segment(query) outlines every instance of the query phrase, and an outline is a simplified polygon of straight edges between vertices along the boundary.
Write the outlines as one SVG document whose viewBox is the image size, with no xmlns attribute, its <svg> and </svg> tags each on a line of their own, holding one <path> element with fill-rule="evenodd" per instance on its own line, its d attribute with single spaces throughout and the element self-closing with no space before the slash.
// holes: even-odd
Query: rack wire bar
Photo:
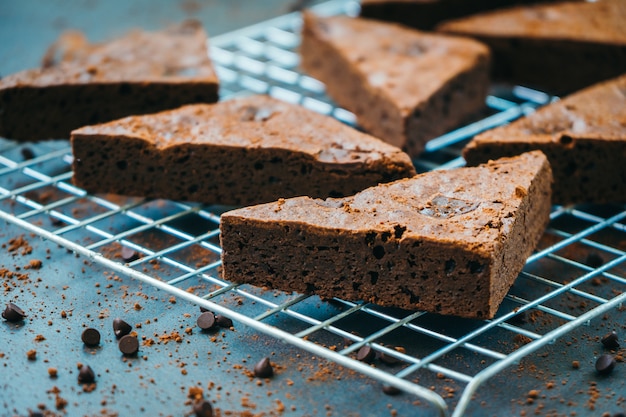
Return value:
<svg viewBox="0 0 626 417">
<path fill-rule="evenodd" d="M 66 248 L 118 274 L 122 274 L 230 318 L 253 329 L 424 400 L 442 415 L 463 416 L 480 385 L 525 357 L 623 303 L 626 293 L 596 293 L 591 281 L 598 278 L 626 287 L 626 249 L 621 242 L 626 241 L 626 207 L 553 206 L 544 244 L 530 257 L 518 279 L 539 291 L 528 293 L 513 286 L 495 319 L 480 321 L 454 321 L 454 329 L 445 329 L 437 324 L 437 315 L 420 311 L 406 312 L 364 303 L 337 299 L 329 300 L 333 307 L 321 317 L 310 314 L 307 309 L 318 297 L 263 290 L 222 280 L 217 273 L 220 265 L 219 226 L 220 214 L 229 208 L 187 203 L 103 195 L 91 195 L 71 184 L 71 149 L 66 141 L 36 144 L 39 156 L 26 160 L 19 157 L 24 144 L 0 139 L 0 219 Z M 292 13 L 211 39 L 210 52 L 221 80 L 222 99 L 255 93 L 266 93 L 328 115 L 355 127 L 355 115 L 335 105 L 325 94 L 323 84 L 297 70 L 300 14 Z M 418 170 L 449 169 L 463 165 L 461 147 L 478 132 L 513 121 L 556 99 L 542 92 L 520 87 L 503 89 L 499 85 L 486 100 L 487 115 L 429 142 L 423 155 L 414 161 Z M 439 393 L 419 383 L 417 374 L 441 374 L 464 386 L 459 401 L 447 403 Z M 356 351 L 366 345 L 403 363 L 399 370 L 371 366 L 353 358 Z M 355 14 L 358 6 L 352 1 L 334 0 L 313 7 L 321 15 Z M 608 260 L 599 266 L 569 256 L 563 251 L 575 247 L 607 254 Z M 528 337 L 529 343 L 511 349 L 486 341 L 495 332 Z M 555 324 L 548 329 L 512 321 L 529 312 L 541 313 Z M 564 296 L 576 297 L 592 305 L 579 314 L 559 308 L 558 300 Z M 141 253 L 140 258 L 124 263 L 110 253 L 113 245 L 128 247 Z M 478 357 L 483 365 L 459 369 L 455 364 L 457 358 Z M 550 272 L 547 262 L 568 269 L 570 276 L 566 282 Z M 404 350 L 393 349 L 399 333 L 426 344 L 404 342 Z M 324 337 L 349 340 L 352 344 L 331 350 Z M 364 330 L 353 324 L 365 316 L 376 325 Z M 151 272 L 147 266 L 157 262 L 168 270 Z M 228 297 L 242 297 L 244 306 L 230 304 Z M 202 289 L 189 289 L 200 282 Z"/>
</svg>

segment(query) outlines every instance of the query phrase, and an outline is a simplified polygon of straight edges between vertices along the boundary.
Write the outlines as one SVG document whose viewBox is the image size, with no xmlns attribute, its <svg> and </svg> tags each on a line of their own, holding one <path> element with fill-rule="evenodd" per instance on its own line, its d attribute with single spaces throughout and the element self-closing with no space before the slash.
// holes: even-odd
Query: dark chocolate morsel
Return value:
<svg viewBox="0 0 626 417">
<path fill-rule="evenodd" d="M 616 349 L 620 347 L 619 343 L 619 339 L 617 333 L 613 331 L 604 336 L 603 338 L 602 336 L 601 343 L 608 349 Z"/>
<path fill-rule="evenodd" d="M 93 370 L 87 365 L 82 365 L 82 366 L 79 371 L 78 378 L 78 382 L 81 383 L 93 383 L 95 380 L 95 375 Z"/>
<path fill-rule="evenodd" d="M 401 392 L 399 389 L 394 386 L 390 385 L 383 385 L 382 390 L 386 395 L 394 396 L 400 394 Z"/>
<path fill-rule="evenodd" d="M 216 322 L 216 319 L 214 313 L 210 312 L 204 312 L 198 317 L 197 322 L 197 326 L 201 328 L 203 330 L 208 330 L 214 327 Z"/>
<path fill-rule="evenodd" d="M 357 353 L 357 360 L 368 363 L 372 363 L 376 357 L 376 352 L 369 346 L 366 345 L 361 347 Z"/>
<path fill-rule="evenodd" d="M 115 335 L 118 339 L 128 334 L 132 331 L 132 327 L 126 322 L 119 318 L 117 318 L 113 320 L 113 328 Z"/>
<path fill-rule="evenodd" d="M 209 401 L 204 400 L 200 400 L 194 404 L 193 409 L 194 412 L 196 417 L 213 417 L 213 409 Z"/>
<path fill-rule="evenodd" d="M 260 378 L 268 378 L 273 376 L 273 370 L 272 366 L 268 357 L 265 357 L 257 363 L 254 367 L 254 375 Z"/>
<path fill-rule="evenodd" d="M 119 340 L 118 345 L 119 349 L 124 355 L 129 356 L 135 355 L 139 349 L 139 342 L 136 336 L 130 335 L 125 335 Z"/>
<path fill-rule="evenodd" d="M 233 323 L 231 319 L 225 316 L 221 315 L 216 315 L 215 317 L 217 325 L 220 327 L 225 328 L 229 328 L 233 326 Z"/>
<path fill-rule="evenodd" d="M 380 360 L 385 363 L 389 365 L 393 365 L 399 363 L 400 361 L 399 359 L 386 353 L 380 352 L 379 357 Z"/>
<path fill-rule="evenodd" d="M 33 159 L 36 156 L 34 152 L 31 148 L 27 147 L 25 147 L 21 149 L 21 153 L 24 160 L 29 160 Z"/>
<path fill-rule="evenodd" d="M 134 250 L 128 247 L 122 247 L 120 255 L 123 260 L 128 263 L 136 260 L 139 259 L 139 254 Z"/>
<path fill-rule="evenodd" d="M 88 328 L 83 331 L 81 338 L 84 344 L 91 347 L 99 345 L 101 337 L 99 331 L 93 328 Z"/>
<path fill-rule="evenodd" d="M 598 373 L 603 374 L 607 374 L 611 373 L 615 366 L 616 362 L 615 358 L 611 355 L 607 354 L 602 354 L 597 360 L 595 366 Z"/>
<path fill-rule="evenodd" d="M 9 302 L 6 307 L 1 316 L 6 320 L 10 322 L 18 322 L 23 320 L 26 316 L 25 312 L 19 307 L 11 302 Z"/>
</svg>

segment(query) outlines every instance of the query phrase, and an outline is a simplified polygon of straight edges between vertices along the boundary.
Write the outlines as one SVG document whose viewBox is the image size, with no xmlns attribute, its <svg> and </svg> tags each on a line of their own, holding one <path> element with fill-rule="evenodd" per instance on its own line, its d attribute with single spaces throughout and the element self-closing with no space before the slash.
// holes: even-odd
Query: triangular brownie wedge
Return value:
<svg viewBox="0 0 626 417">
<path fill-rule="evenodd" d="M 207 204 L 242 205 L 272 201 L 282 197 L 305 195 L 320 197 L 349 195 L 373 185 L 415 175 L 415 170 L 409 157 L 399 149 L 330 118 L 299 106 L 263 96 L 252 96 L 211 104 L 188 105 L 178 109 L 149 115 L 129 117 L 104 124 L 83 127 L 72 132 L 71 142 L 74 156 L 74 183 L 88 191 L 202 202 Z"/>
<path fill-rule="evenodd" d="M 423 30 L 431 30 L 441 21 L 457 18 L 489 10 L 498 9 L 520 4 L 554 2 L 563 0 L 448 0 L 361 0 L 360 15 L 364 17 L 400 23 Z"/>
<path fill-rule="evenodd" d="M 289 291 L 370 302 L 386 306 L 425 310 L 441 314 L 483 319 L 492 317 L 543 233 L 549 219 L 552 175 L 548 161 L 541 152 L 536 151 L 511 158 L 500 159 L 478 167 L 428 172 L 411 178 L 373 187 L 347 198 L 319 200 L 301 197 L 233 210 L 222 215 L 220 224 L 222 249 L 223 277 L 229 281 Z"/>
<path fill-rule="evenodd" d="M 442 32 L 473 37 L 489 45 L 493 53 L 495 78 L 546 90 L 559 94 L 571 92 L 588 86 L 597 82 L 618 76 L 626 71 L 626 0 L 604 0 L 595 2 L 564 2 L 551 5 L 532 5 L 491 12 L 450 21 L 442 24 L 437 28 Z"/>
<path fill-rule="evenodd" d="M 218 80 L 208 55 L 206 33 L 198 22 L 187 21 L 159 32 L 133 31 L 122 37 L 102 44 L 89 44 L 82 35 L 72 32 L 61 37 L 46 56 L 42 68 L 22 71 L 0 79 L 0 136 L 14 139 L 33 140 L 56 138 L 68 139 L 72 129 L 86 125 L 108 121 L 129 115 L 149 113 L 178 107 L 185 104 L 218 101 Z"/>
<path fill-rule="evenodd" d="M 301 51 L 303 69 L 326 84 L 327 92 L 338 104 L 355 113 L 359 124 L 371 134 L 405 150 L 414 157 L 423 150 L 426 141 L 444 133 L 483 108 L 488 87 L 489 52 L 485 46 L 472 40 L 420 32 L 397 25 L 365 19 L 340 16 L 323 18 L 305 12 Z"/>
<path fill-rule="evenodd" d="M 476 136 L 464 149 L 463 154 L 469 165 L 475 165 L 495 158 L 514 155 L 534 149 L 542 150 L 550 161 L 555 177 L 553 201 L 560 204 L 590 202 L 602 203 L 611 202 L 626 202 L 626 75 L 595 85 L 544 107 L 533 113 L 508 125 L 496 128 Z"/>
</svg>

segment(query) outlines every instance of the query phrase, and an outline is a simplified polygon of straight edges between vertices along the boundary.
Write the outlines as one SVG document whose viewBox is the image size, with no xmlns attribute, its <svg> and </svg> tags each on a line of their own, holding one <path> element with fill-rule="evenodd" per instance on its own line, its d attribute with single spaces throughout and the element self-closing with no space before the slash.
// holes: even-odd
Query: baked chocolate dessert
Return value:
<svg viewBox="0 0 626 417">
<path fill-rule="evenodd" d="M 555 2 L 564 0 L 361 0 L 361 10 L 360 15 L 364 17 L 400 23 L 412 27 L 423 30 L 432 30 L 439 22 L 490 10 L 532 3 L 538 3 Z"/>
<path fill-rule="evenodd" d="M 507 125 L 496 128 L 476 136 L 464 149 L 464 156 L 470 166 L 504 156 L 511 156 L 536 149 L 543 151 L 550 161 L 554 175 L 553 201 L 562 204 L 588 202 L 626 202 L 626 75 L 595 85 L 544 107 L 532 114 Z"/>
<path fill-rule="evenodd" d="M 468 17 L 443 23 L 437 28 L 442 32 L 473 37 L 489 45 L 493 53 L 495 78 L 546 90 L 558 94 L 571 92 L 601 81 L 626 73 L 626 0 L 603 0 L 595 2 L 564 2 L 551 5 L 536 5 L 497 11 Z"/>
<path fill-rule="evenodd" d="M 134 31 L 120 38 L 101 44 L 89 44 L 81 34 L 70 32 L 61 37 L 46 55 L 42 68 L 27 70 L 0 79 L 0 136 L 14 139 L 31 140 L 54 138 L 69 138 L 71 130 L 85 125 L 103 122 L 134 114 L 144 114 L 178 107 L 185 104 L 218 101 L 218 81 L 207 52 L 207 35 L 198 22 L 187 21 L 181 24 L 159 32 Z"/>
<path fill-rule="evenodd" d="M 443 134 L 483 108 L 488 87 L 489 53 L 485 46 L 472 40 L 419 32 L 399 25 L 358 18 L 340 16 L 324 18 L 306 12 L 304 16 L 303 36 L 301 50 L 303 69 L 326 84 L 327 94 L 341 106 L 355 113 L 359 124 L 371 134 L 405 150 L 413 157 L 423 150 L 426 141 Z"/>
<path fill-rule="evenodd" d="M 211 104 L 188 105 L 178 109 L 149 115 L 129 117 L 104 124 L 83 127 L 72 132 L 71 142 L 74 156 L 74 183 L 92 193 L 110 193 L 176 200 L 189 200 L 210 204 L 243 205 L 272 201 L 282 197 L 305 195 L 320 197 L 349 195 L 373 185 L 415 175 L 415 170 L 409 157 L 401 150 L 343 124 L 336 120 L 301 107 L 264 96 L 253 96 Z"/>
<path fill-rule="evenodd" d="M 549 219 L 552 175 L 548 161 L 541 152 L 536 151 L 511 158 L 505 158 L 476 167 L 424 173 L 415 177 L 373 187 L 346 198 L 322 200 L 300 197 L 234 210 L 221 216 L 221 234 L 223 277 L 229 281 L 289 291 L 355 300 L 408 309 L 420 309 L 441 314 L 483 319 L 492 317 L 543 233 Z"/>
</svg>

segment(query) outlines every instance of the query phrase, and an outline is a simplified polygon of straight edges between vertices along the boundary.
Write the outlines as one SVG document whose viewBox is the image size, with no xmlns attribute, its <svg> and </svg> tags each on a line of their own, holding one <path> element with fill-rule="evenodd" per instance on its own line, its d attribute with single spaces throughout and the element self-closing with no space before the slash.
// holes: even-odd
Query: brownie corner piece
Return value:
<svg viewBox="0 0 626 417">
<path fill-rule="evenodd" d="M 129 117 L 102 124 L 83 127 L 73 131 L 71 141 L 74 158 L 74 184 L 89 191 L 237 206 L 273 201 L 279 198 L 306 195 L 321 197 L 350 195 L 373 185 L 415 175 L 415 169 L 409 156 L 397 148 L 312 110 L 263 95 L 255 95 L 208 104 L 196 104 L 153 114 Z"/>
<path fill-rule="evenodd" d="M 426 142 L 459 125 L 484 108 L 489 82 L 490 53 L 486 46 L 472 39 L 422 32 L 395 24 L 366 19 L 343 16 L 321 17 L 307 11 L 304 15 L 300 52 L 302 69 L 325 84 L 328 95 L 340 105 L 355 114 L 358 122 L 367 132 L 400 148 L 415 157 L 423 151 Z"/>
<path fill-rule="evenodd" d="M 192 103 L 209 103 L 217 101 L 219 96 L 219 82 L 207 51 L 207 35 L 199 21 L 188 20 L 159 31 L 150 32 L 134 30 L 118 38 L 95 44 L 88 43 L 82 34 L 72 32 L 63 34 L 44 57 L 43 66 L 8 75 L 0 80 L 0 136 L 19 140 L 68 139 L 72 130 L 82 126 L 105 122 L 131 115 L 151 113 Z"/>
<path fill-rule="evenodd" d="M 626 74 L 616 78 L 593 85 L 540 108 L 535 112 L 506 125 L 483 132 L 472 139 L 463 150 L 463 155 L 469 165 L 475 165 L 497 158 L 516 155 L 531 150 L 541 150 L 550 161 L 554 177 L 553 202 L 557 204 L 601 203 L 626 203 L 626 167 L 624 163 L 626 156 L 626 82 Z"/>
<path fill-rule="evenodd" d="M 481 319 L 492 317 L 538 242 L 549 220 L 552 175 L 549 164 L 541 151 L 505 158 L 476 167 L 432 172 L 367 189 L 350 197 L 323 200 L 299 197 L 233 210 L 222 215 L 220 224 L 224 278 L 230 281 L 289 291 L 370 302 L 380 305 L 424 310 L 439 314 Z"/>
</svg>

